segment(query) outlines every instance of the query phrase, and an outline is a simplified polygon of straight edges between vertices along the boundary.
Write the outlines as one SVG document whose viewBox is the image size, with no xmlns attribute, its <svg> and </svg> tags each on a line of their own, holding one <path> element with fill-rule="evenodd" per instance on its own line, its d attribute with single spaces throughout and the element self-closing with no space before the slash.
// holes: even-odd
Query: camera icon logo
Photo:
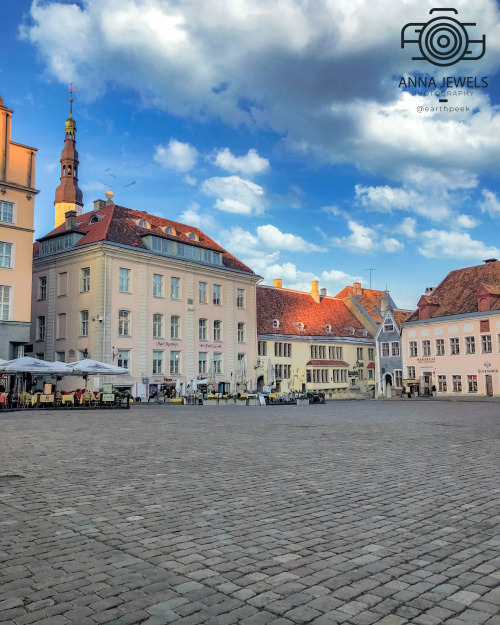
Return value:
<svg viewBox="0 0 500 625">
<path fill-rule="evenodd" d="M 421 56 L 414 56 L 411 60 L 426 60 L 435 66 L 451 66 L 462 60 L 478 60 L 484 56 L 486 48 L 486 38 L 484 34 L 481 39 L 470 39 L 467 27 L 476 25 L 476 23 L 462 23 L 453 17 L 446 15 L 431 18 L 427 23 L 409 23 L 404 26 L 401 32 L 401 49 L 408 43 L 418 43 Z M 457 9 L 441 8 L 431 9 L 430 13 L 450 11 L 458 15 Z"/>
</svg>

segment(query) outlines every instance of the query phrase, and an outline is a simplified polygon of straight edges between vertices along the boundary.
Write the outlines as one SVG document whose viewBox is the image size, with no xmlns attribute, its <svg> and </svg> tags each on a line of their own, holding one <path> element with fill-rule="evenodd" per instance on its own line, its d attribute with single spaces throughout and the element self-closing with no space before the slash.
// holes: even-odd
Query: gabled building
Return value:
<svg viewBox="0 0 500 625">
<path fill-rule="evenodd" d="M 273 286 L 257 286 L 258 357 L 256 372 L 258 389 L 262 390 L 267 386 L 281 393 L 288 393 L 308 391 L 320 391 L 325 393 L 327 398 L 334 398 L 365 394 L 374 387 L 374 339 L 341 299 L 327 296 L 325 289 L 319 290 L 318 281 L 311 281 L 311 292 L 301 292 L 283 288 L 281 279 L 273 280 Z"/>
<path fill-rule="evenodd" d="M 56 192 L 56 224 L 59 220 L 59 209 L 69 207 L 62 223 L 35 243 L 33 264 L 32 339 L 34 353 L 40 358 L 70 362 L 86 357 L 129 368 L 131 375 L 93 381 L 97 387 L 108 381 L 129 389 L 133 396 L 146 397 L 151 391 L 180 389 L 183 394 L 195 385 L 203 389 L 230 392 L 255 389 L 254 364 L 256 357 L 256 284 L 259 278 L 251 269 L 197 228 L 147 213 L 116 205 L 109 190 L 105 200 L 97 200 L 90 211 L 82 213 L 77 179 L 76 126 L 71 116 L 65 126 L 65 146 L 61 160 L 61 184 Z M 74 385 L 74 381 L 64 379 L 62 384 Z"/>
<path fill-rule="evenodd" d="M 381 311 L 382 315 L 382 319 L 375 334 L 376 348 L 376 368 L 377 374 L 376 397 L 386 397 L 401 396 L 403 388 L 403 371 L 402 358 L 401 335 L 403 323 L 413 312 L 398 309 L 394 310 L 389 308 L 385 312 Z"/>
<path fill-rule="evenodd" d="M 488 259 L 484 264 L 453 271 L 434 289 L 428 289 L 418 302 L 418 307 L 403 325 L 402 339 L 403 345 L 404 384 L 408 386 L 418 385 L 420 392 L 431 391 L 435 387 L 438 395 L 480 395 L 487 396 L 500 395 L 500 263 L 495 259 Z"/>
<path fill-rule="evenodd" d="M 370 333 L 373 337 L 377 333 L 378 327 L 387 308 L 398 309 L 388 291 L 383 291 L 371 289 L 363 288 L 361 283 L 353 282 L 353 286 L 347 286 L 338 293 L 335 297 L 343 300 L 351 312 Z"/>
<path fill-rule="evenodd" d="M 34 214 L 35 195 L 39 193 L 34 187 L 35 181 L 36 149 L 13 141 L 11 137 L 13 110 L 6 107 L 0 96 L 0 359 L 8 360 L 24 355 L 24 346 L 29 343 L 30 329 L 31 292 L 27 287 L 31 282 Z"/>
</svg>

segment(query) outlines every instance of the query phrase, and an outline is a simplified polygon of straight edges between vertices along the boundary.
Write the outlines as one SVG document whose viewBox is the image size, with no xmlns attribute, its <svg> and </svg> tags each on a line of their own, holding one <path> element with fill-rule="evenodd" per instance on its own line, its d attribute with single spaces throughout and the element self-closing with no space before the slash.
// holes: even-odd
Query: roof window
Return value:
<svg viewBox="0 0 500 625">
<path fill-rule="evenodd" d="M 174 228 L 170 226 L 165 226 L 164 229 L 165 234 L 173 236 L 176 236 L 176 232 Z"/>
<path fill-rule="evenodd" d="M 273 327 L 273 329 L 279 329 L 280 324 L 278 319 L 274 319 L 272 323 Z"/>
</svg>

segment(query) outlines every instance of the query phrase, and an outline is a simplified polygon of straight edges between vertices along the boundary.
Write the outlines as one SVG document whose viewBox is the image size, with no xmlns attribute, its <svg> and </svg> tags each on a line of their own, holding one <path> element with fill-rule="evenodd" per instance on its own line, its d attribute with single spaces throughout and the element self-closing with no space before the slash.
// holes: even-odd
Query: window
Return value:
<svg viewBox="0 0 500 625">
<path fill-rule="evenodd" d="M 43 353 L 37 353 L 36 352 L 35 357 L 40 360 L 44 360 L 45 356 L 46 355 L 42 352 Z"/>
<path fill-rule="evenodd" d="M 431 356 L 431 344 L 430 340 L 423 340 L 422 343 L 422 356 L 427 357 Z"/>
<path fill-rule="evenodd" d="M 410 353 L 410 357 L 417 357 L 418 353 L 417 346 L 417 342 L 415 341 L 410 341 L 409 344 Z"/>
<path fill-rule="evenodd" d="M 491 334 L 484 334 L 486 335 L 481 335 L 481 339 L 482 353 L 492 353 L 492 341 Z"/>
<path fill-rule="evenodd" d="M 158 375 L 163 373 L 163 356 L 164 352 L 155 350 L 153 352 L 153 375 Z"/>
<path fill-rule="evenodd" d="M 291 365 L 287 364 L 283 365 L 283 378 L 286 379 L 290 379 L 291 375 Z"/>
<path fill-rule="evenodd" d="M 222 353 L 214 353 L 213 356 L 213 370 L 214 374 L 221 374 L 222 372 Z"/>
<path fill-rule="evenodd" d="M 86 292 L 90 291 L 90 267 L 86 267 L 81 269 L 81 284 L 80 286 L 81 292 Z"/>
<path fill-rule="evenodd" d="M 394 375 L 395 387 L 400 388 L 402 388 L 403 383 L 402 380 L 402 370 L 394 370 Z"/>
<path fill-rule="evenodd" d="M 283 366 L 280 364 L 276 364 L 275 367 L 275 379 L 278 381 L 283 379 Z M 315 371 L 317 370 L 313 370 L 313 372 Z"/>
<path fill-rule="evenodd" d="M 371 361 L 375 360 L 374 359 L 374 355 L 375 351 L 374 348 L 368 348 L 368 359 Z"/>
<path fill-rule="evenodd" d="M 170 354 L 170 374 L 179 374 L 180 370 L 180 352 L 178 351 L 171 351 Z"/>
<path fill-rule="evenodd" d="M 130 350 L 120 349 L 118 349 L 117 358 L 117 365 L 124 368 L 128 369 L 130 364 Z"/>
<path fill-rule="evenodd" d="M 490 324 L 488 319 L 486 320 L 480 320 L 480 331 L 481 333 L 490 331 Z"/>
<path fill-rule="evenodd" d="M 14 203 L 4 201 L 0 201 L 0 221 L 7 223 L 13 223 L 14 207 Z"/>
<path fill-rule="evenodd" d="M 452 375 L 452 382 L 453 392 L 462 392 L 462 386 L 461 375 Z"/>
<path fill-rule="evenodd" d="M 273 327 L 273 329 L 279 329 L 279 326 L 280 324 L 278 319 L 274 319 L 272 323 Z"/>
<path fill-rule="evenodd" d="M 39 341 L 44 341 L 45 339 L 45 331 L 46 323 L 45 316 L 39 316 L 38 318 L 37 316 L 36 331 L 36 340 Z"/>
<path fill-rule="evenodd" d="M 79 331 L 80 336 L 88 336 L 89 332 L 89 314 L 88 310 L 82 310 L 84 311 L 80 311 L 80 333 Z"/>
<path fill-rule="evenodd" d="M 137 223 L 138 226 L 144 228 L 148 228 L 149 224 L 148 223 L 145 219 L 139 219 Z"/>
<path fill-rule="evenodd" d="M 67 272 L 62 272 L 58 274 L 58 279 L 57 288 L 58 286 L 57 295 L 60 296 L 66 296 L 67 294 L 67 279 L 68 275 Z"/>
<path fill-rule="evenodd" d="M 166 226 L 164 229 L 164 232 L 169 235 L 174 236 L 176 235 L 176 231 L 171 227 L 170 226 Z"/>
<path fill-rule="evenodd" d="M 475 375 L 468 375 L 467 378 L 467 384 L 468 392 L 471 393 L 477 393 L 478 389 L 477 384 L 477 376 Z"/>
<path fill-rule="evenodd" d="M 267 342 L 265 341 L 258 341 L 258 355 L 261 356 L 267 356 Z M 500 338 L 499 340 L 499 345 L 500 343 Z"/>
<path fill-rule="evenodd" d="M 381 345 L 382 357 L 389 357 L 390 350 L 389 346 L 389 342 L 382 342 Z"/>
<path fill-rule="evenodd" d="M 159 274 L 153 274 L 153 297 L 163 297 L 163 275 Z"/>
<path fill-rule="evenodd" d="M 290 343 L 274 342 L 274 352 L 276 357 L 281 357 L 292 358 L 292 344 Z"/>
<path fill-rule="evenodd" d="M 176 277 L 171 277 L 170 284 L 171 288 L 170 291 L 171 291 L 170 295 L 171 299 L 177 300 L 180 299 L 180 278 Z"/>
<path fill-rule="evenodd" d="M 445 343 L 444 339 L 436 339 L 436 356 L 444 356 L 445 354 Z"/>
<path fill-rule="evenodd" d="M 206 374 L 207 372 L 207 352 L 199 352 L 198 365 L 198 374 Z"/>
<path fill-rule="evenodd" d="M 451 355 L 459 355 L 460 351 L 459 344 L 459 338 L 450 338 L 450 351 Z"/>
<path fill-rule="evenodd" d="M 193 232 L 191 232 L 187 234 L 189 240 L 194 241 L 198 241 L 199 239 L 198 235 Z"/>
<path fill-rule="evenodd" d="M 438 386 L 438 391 L 441 392 L 447 392 L 447 379 L 445 375 L 439 375 L 437 376 Z"/>
<path fill-rule="evenodd" d="M 0 242 L 0 268 L 11 268 L 12 254 L 12 243 Z"/>
<path fill-rule="evenodd" d="M 393 332 L 394 330 L 394 326 L 392 322 L 389 321 L 384 324 L 384 332 Z"/>
<path fill-rule="evenodd" d="M 399 342 L 395 341 L 397 342 L 391 342 L 391 352 L 392 356 L 399 357 L 400 355 L 400 346 Z M 429 346 L 429 353 L 430 351 L 430 344 Z"/>
<path fill-rule="evenodd" d="M 245 324 L 241 322 L 239 322 L 237 328 L 237 337 L 238 343 L 243 343 L 245 340 Z"/>
<path fill-rule="evenodd" d="M 130 336 L 130 312 L 126 310 L 119 310 L 118 319 L 118 336 Z"/>
<path fill-rule="evenodd" d="M 199 303 L 207 304 L 207 283 L 205 282 L 199 282 Z"/>
<path fill-rule="evenodd" d="M 213 340 L 216 341 L 221 341 L 221 334 L 222 322 L 219 320 L 214 320 L 213 329 Z"/>
<path fill-rule="evenodd" d="M 0 285 L 0 321 L 10 321 L 11 297 L 11 289 L 12 287 L 4 285 Z"/>
<path fill-rule="evenodd" d="M 465 336 L 465 342 L 466 354 L 474 354 L 476 353 L 475 346 L 475 337 L 471 336 L 467 336 L 466 338 Z"/>
<path fill-rule="evenodd" d="M 199 319 L 199 340 L 207 340 L 207 320 L 205 319 Z"/>
<path fill-rule="evenodd" d="M 357 359 L 358 361 L 362 361 L 364 360 L 363 355 L 363 349 L 362 347 L 358 347 L 357 350 Z"/>
<path fill-rule="evenodd" d="M 374 379 L 374 370 L 372 369 L 368 369 L 368 377 L 370 380 Z"/>
<path fill-rule="evenodd" d="M 416 377 L 415 366 L 408 366 L 407 369 L 407 375 L 408 379 L 415 379 Z"/>
<path fill-rule="evenodd" d="M 56 351 L 55 354 L 55 361 L 58 362 L 65 362 L 65 351 Z"/>
<path fill-rule="evenodd" d="M 213 304 L 216 305 L 221 305 L 221 285 L 215 284 L 213 286 Z"/>
<path fill-rule="evenodd" d="M 163 315 L 161 314 L 153 314 L 153 338 L 159 338 L 163 337 Z"/>
<path fill-rule="evenodd" d="M 119 292 L 130 292 L 130 279 L 131 269 L 121 268 L 119 270 Z"/>
<path fill-rule="evenodd" d="M 363 380 L 364 378 L 364 373 L 363 369 L 359 369 L 358 374 L 358 380 Z"/>
<path fill-rule="evenodd" d="M 237 288 L 237 308 L 244 308 L 244 289 Z"/>
<path fill-rule="evenodd" d="M 179 339 L 180 337 L 180 317 L 175 315 L 174 315 L 172 316 L 171 317 L 171 331 L 170 335 L 172 339 Z"/>
<path fill-rule="evenodd" d="M 45 300 L 47 296 L 47 280 L 46 276 L 43 276 L 38 278 L 38 299 L 41 300 Z"/>
</svg>

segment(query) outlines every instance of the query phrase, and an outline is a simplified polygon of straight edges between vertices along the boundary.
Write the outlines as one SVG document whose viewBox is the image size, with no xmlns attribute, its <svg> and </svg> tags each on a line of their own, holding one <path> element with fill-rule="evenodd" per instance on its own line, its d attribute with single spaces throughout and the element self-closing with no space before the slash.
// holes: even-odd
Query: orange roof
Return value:
<svg viewBox="0 0 500 625">
<path fill-rule="evenodd" d="M 432 296 L 436 297 L 439 304 L 436 310 L 432 313 L 431 318 L 478 312 L 478 289 L 485 286 L 491 294 L 497 295 L 500 284 L 500 261 L 494 261 L 479 265 L 456 270 L 449 273 L 439 285 L 432 291 Z M 414 321 L 419 319 L 419 314 L 417 310 L 409 317 L 408 321 Z M 493 310 L 500 310 L 500 298 L 493 306 Z"/>
<path fill-rule="evenodd" d="M 350 311 L 342 300 L 332 297 L 322 297 L 318 304 L 309 293 L 267 286 L 257 286 L 257 312 L 258 334 L 271 334 L 305 336 L 344 337 L 352 336 L 357 338 L 366 337 L 371 338 L 362 325 Z M 279 327 L 274 327 L 274 320 L 279 322 Z M 300 323 L 304 324 L 303 330 L 298 329 Z"/>
<path fill-rule="evenodd" d="M 156 216 L 143 211 L 134 210 L 114 204 L 104 206 L 97 210 L 84 213 L 76 217 L 76 226 L 73 231 L 84 235 L 76 244 L 77 247 L 102 241 L 111 242 L 142 249 L 148 249 L 141 238 L 146 235 L 152 235 L 219 252 L 223 255 L 223 266 L 254 274 L 252 270 L 209 237 L 198 228 Z M 41 241 L 67 233 L 65 222 L 37 241 Z M 138 226 L 138 221 L 142 219 L 146 220 L 151 227 L 147 228 Z M 172 227 L 176 234 L 168 235 L 162 230 L 167 226 Z M 198 237 L 198 241 L 192 241 L 187 238 L 188 233 L 193 233 Z M 39 245 L 35 244 L 34 249 L 34 257 L 39 255 Z M 91 218 L 95 216 L 99 219 L 96 223 L 90 223 Z"/>
<path fill-rule="evenodd" d="M 396 309 L 395 305 L 387 291 L 382 291 L 363 288 L 361 290 L 361 295 L 356 295 L 353 286 L 347 286 L 334 297 L 342 299 L 350 297 L 355 298 L 374 322 L 378 324 L 382 321 L 382 317 L 380 313 L 381 303 L 385 296 L 389 298 L 388 304 Z"/>
<path fill-rule="evenodd" d="M 391 313 L 394 320 L 399 329 L 401 330 L 402 326 L 402 325 L 411 315 L 413 311 L 397 309 L 395 310 L 391 310 Z"/>
</svg>

